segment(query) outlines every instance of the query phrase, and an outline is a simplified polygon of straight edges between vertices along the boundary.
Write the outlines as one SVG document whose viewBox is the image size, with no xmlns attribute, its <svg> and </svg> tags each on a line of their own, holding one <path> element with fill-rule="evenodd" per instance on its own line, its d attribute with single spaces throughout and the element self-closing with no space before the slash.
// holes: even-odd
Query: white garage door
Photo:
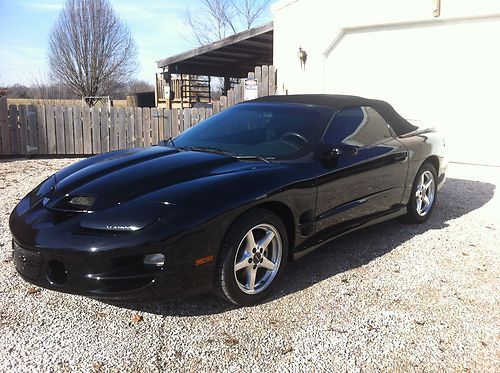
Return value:
<svg viewBox="0 0 500 373">
<path fill-rule="evenodd" d="M 449 156 L 452 161 L 500 165 L 500 49 L 498 42 L 500 35 L 500 19 L 409 25 L 389 28 L 347 32 L 344 37 L 327 56 L 325 64 L 324 92 L 363 95 L 367 97 L 386 99 L 406 118 L 419 119 L 433 126 L 439 127 L 446 134 Z"/>
</svg>

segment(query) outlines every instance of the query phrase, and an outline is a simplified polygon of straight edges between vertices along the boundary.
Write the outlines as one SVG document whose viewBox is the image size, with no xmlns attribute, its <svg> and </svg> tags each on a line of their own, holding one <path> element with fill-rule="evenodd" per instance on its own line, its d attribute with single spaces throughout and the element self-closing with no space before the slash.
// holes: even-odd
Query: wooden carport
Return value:
<svg viewBox="0 0 500 373">
<path fill-rule="evenodd" d="M 157 106 L 174 107 L 190 107 L 198 101 L 203 102 L 210 102 L 210 77 L 224 77 L 224 93 L 231 89 L 231 78 L 243 78 L 257 66 L 273 64 L 273 22 L 253 28 L 175 56 L 165 58 L 157 61 L 157 67 L 163 70 L 157 74 L 156 83 L 156 100 Z"/>
</svg>

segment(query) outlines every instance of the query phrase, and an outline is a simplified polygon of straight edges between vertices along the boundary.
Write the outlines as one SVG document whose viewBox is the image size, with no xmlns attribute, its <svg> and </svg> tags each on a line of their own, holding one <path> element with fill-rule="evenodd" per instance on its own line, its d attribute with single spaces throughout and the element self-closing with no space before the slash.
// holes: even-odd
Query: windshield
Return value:
<svg viewBox="0 0 500 373">
<path fill-rule="evenodd" d="M 237 105 L 207 119 L 191 128 L 178 136 L 171 142 L 175 147 L 184 148 L 198 148 L 207 150 L 211 149 L 240 156 L 252 156 L 270 159 L 279 159 L 294 158 L 307 154 L 318 141 L 334 111 L 329 108 L 290 104 L 249 103 Z"/>
</svg>

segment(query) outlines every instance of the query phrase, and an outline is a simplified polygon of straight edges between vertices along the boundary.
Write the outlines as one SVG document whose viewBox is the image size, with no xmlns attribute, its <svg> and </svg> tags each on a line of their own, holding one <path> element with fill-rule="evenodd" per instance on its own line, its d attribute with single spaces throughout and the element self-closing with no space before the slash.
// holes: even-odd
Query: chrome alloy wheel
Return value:
<svg viewBox="0 0 500 373">
<path fill-rule="evenodd" d="M 418 184 L 416 190 L 415 194 L 416 202 L 416 211 L 418 215 L 423 216 L 427 215 L 431 209 L 434 201 L 435 195 L 435 182 L 433 173 L 427 170 L 422 173 Z"/>
<path fill-rule="evenodd" d="M 260 224 L 250 229 L 245 235 L 241 241 L 236 252 L 234 264 L 234 274 L 237 284 L 241 291 L 247 294 L 258 294 L 268 287 L 272 282 L 276 276 L 279 270 L 282 258 L 283 249 L 281 236 L 276 228 L 269 224 Z"/>
</svg>

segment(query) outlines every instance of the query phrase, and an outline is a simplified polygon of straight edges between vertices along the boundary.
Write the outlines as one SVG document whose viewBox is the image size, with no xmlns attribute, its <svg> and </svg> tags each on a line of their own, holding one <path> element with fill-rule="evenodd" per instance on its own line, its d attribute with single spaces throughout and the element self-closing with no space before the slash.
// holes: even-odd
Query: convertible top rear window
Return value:
<svg viewBox="0 0 500 373">
<path fill-rule="evenodd" d="M 387 122 L 383 118 L 377 111 L 369 107 L 354 107 L 341 110 L 336 113 L 332 121 L 323 138 L 323 142 L 335 145 L 341 143 L 360 147 L 367 146 L 382 142 L 392 138 Z"/>
</svg>

